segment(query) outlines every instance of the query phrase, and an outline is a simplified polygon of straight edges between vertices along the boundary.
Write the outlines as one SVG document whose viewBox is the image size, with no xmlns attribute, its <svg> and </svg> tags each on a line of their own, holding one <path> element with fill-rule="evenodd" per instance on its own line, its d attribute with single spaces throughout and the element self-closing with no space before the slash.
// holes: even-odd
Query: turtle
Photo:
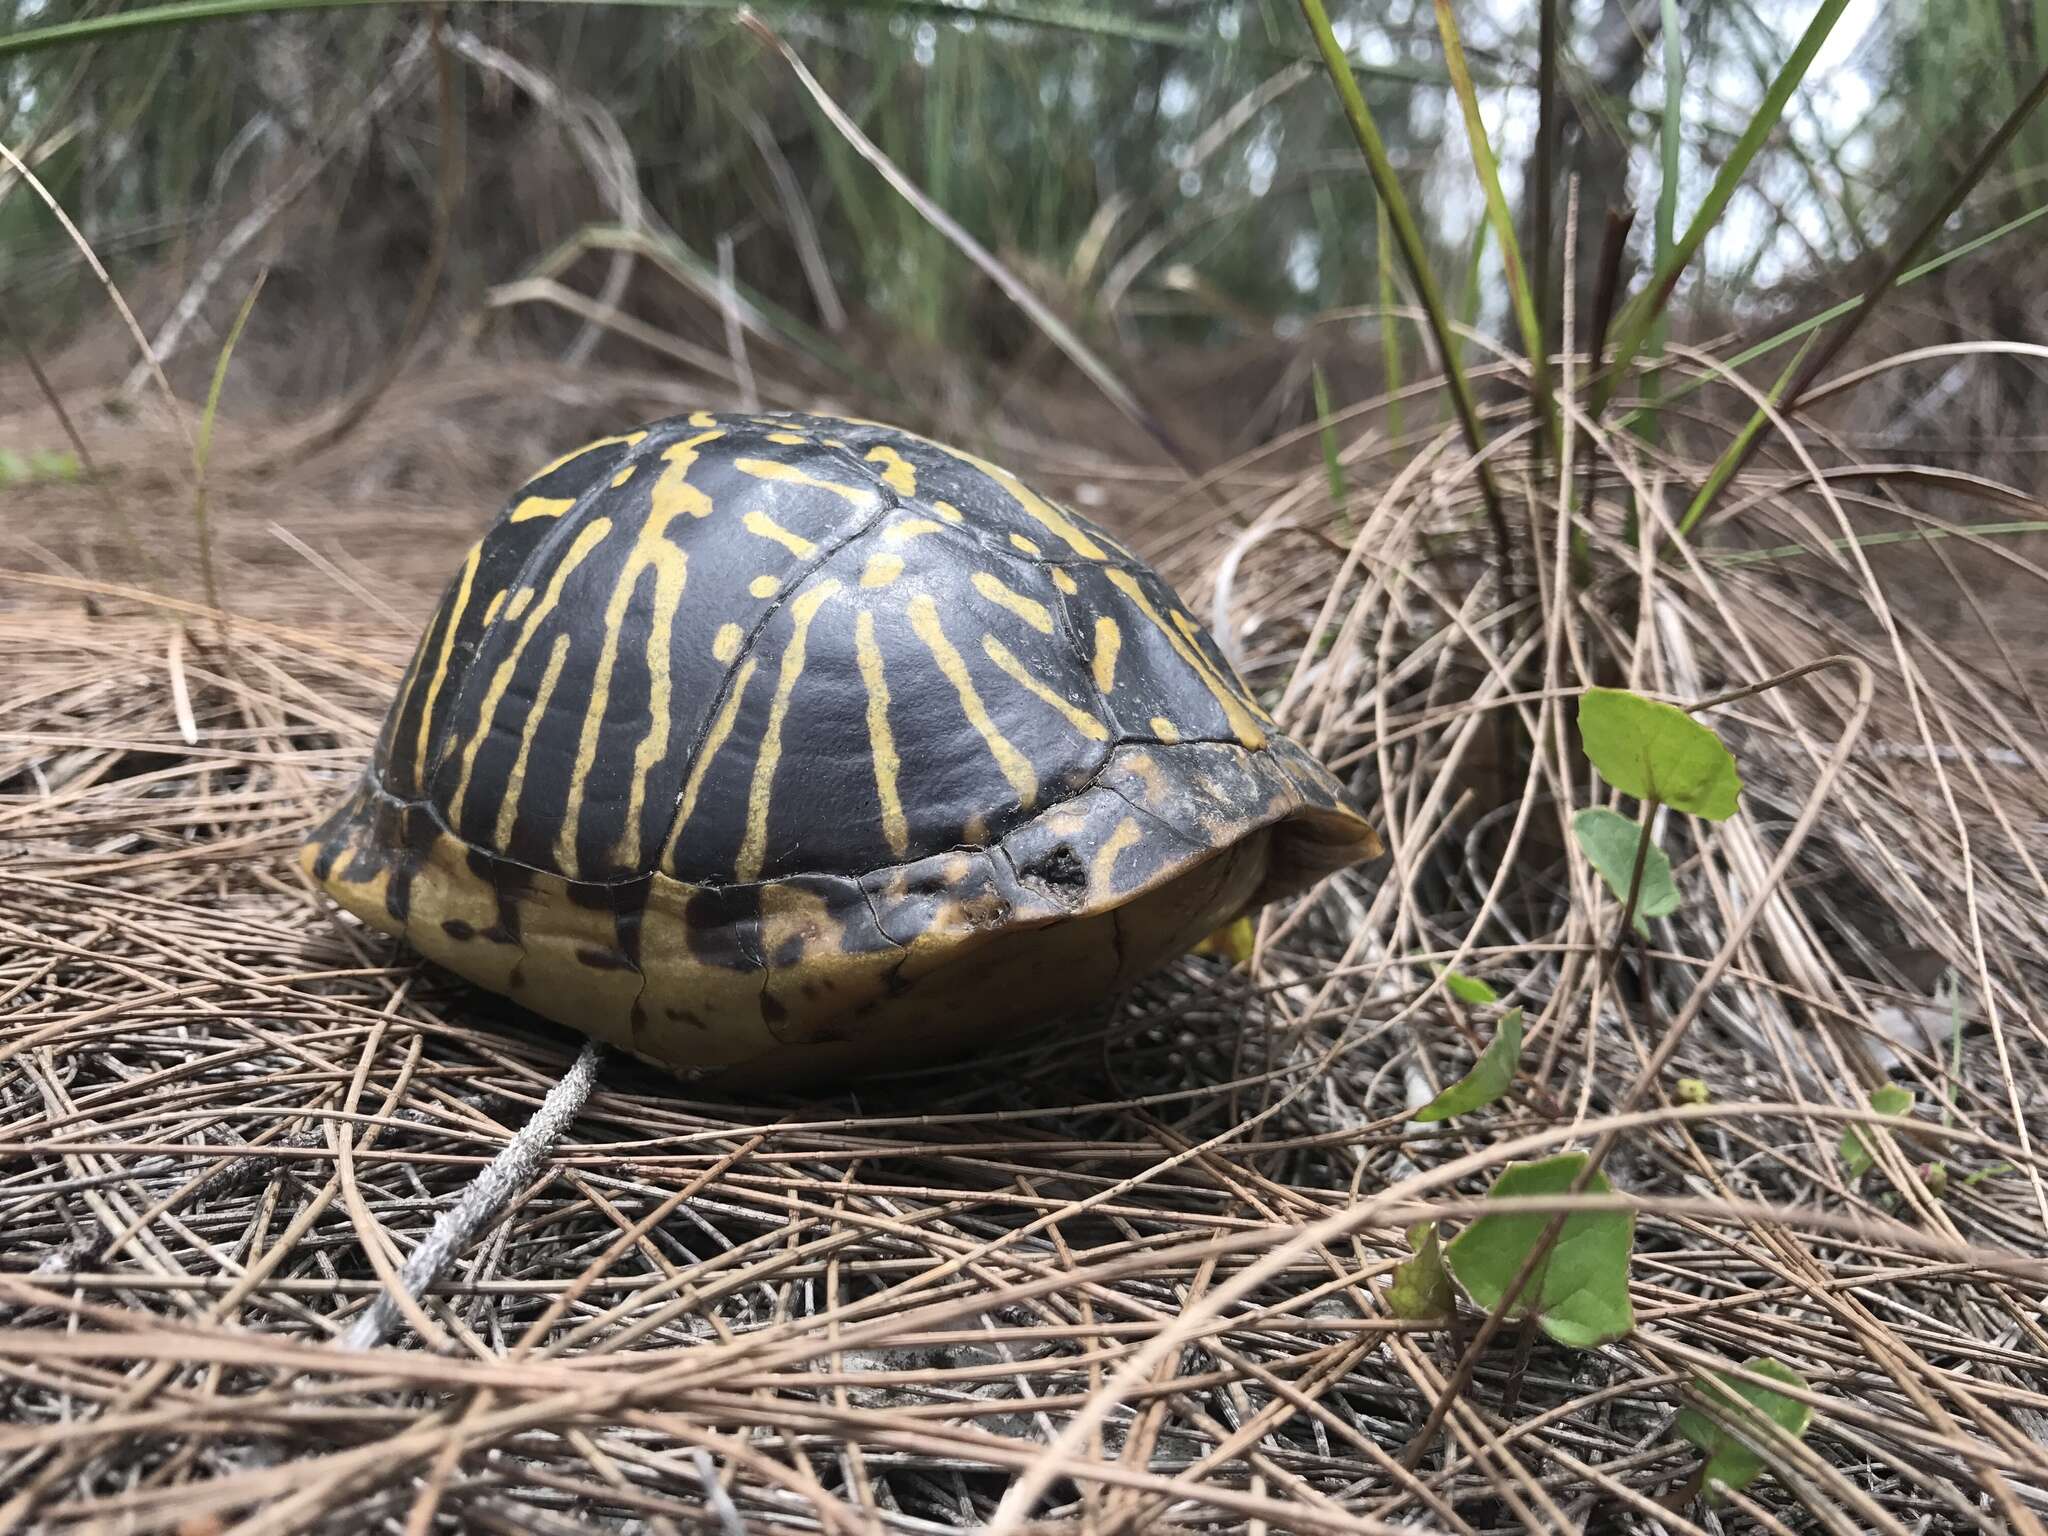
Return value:
<svg viewBox="0 0 2048 1536">
<path fill-rule="evenodd" d="M 586 443 L 521 485 L 461 563 L 419 642 L 360 779 L 303 842 L 301 866 L 341 907 L 479 986 L 694 1083 L 809 1085 L 966 1054 L 1122 989 L 1241 915 L 1381 853 L 1373 827 L 1337 778 L 1284 733 L 1163 578 L 1099 526 L 976 454 L 875 422 L 791 412 L 691 412 Z"/>
</svg>

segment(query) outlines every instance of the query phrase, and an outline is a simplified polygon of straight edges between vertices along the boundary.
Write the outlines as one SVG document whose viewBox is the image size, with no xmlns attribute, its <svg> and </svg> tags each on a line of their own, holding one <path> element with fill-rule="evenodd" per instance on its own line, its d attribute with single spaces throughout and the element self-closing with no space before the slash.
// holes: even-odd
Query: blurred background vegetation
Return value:
<svg viewBox="0 0 2048 1536">
<path fill-rule="evenodd" d="M 975 408 L 1060 367 L 1043 334 L 831 128 L 787 69 L 719 4 L 677 0 L 650 6 L 459 6 L 447 13 L 449 49 L 424 48 L 418 7 L 253 14 L 0 54 L 0 138 L 28 158 L 124 287 L 186 395 L 203 383 L 250 279 L 208 272 L 267 264 L 269 277 L 226 398 L 282 407 L 333 396 L 372 375 L 419 326 L 416 289 L 431 268 L 435 345 L 476 344 L 479 314 L 540 347 L 578 347 L 585 320 L 502 292 L 556 253 L 545 275 L 697 347 L 726 352 L 717 265 L 724 245 L 764 367 L 873 402 L 921 397 L 935 376 Z M 886 155 L 1121 370 L 1151 409 L 1217 457 L 1314 417 L 1314 363 L 1341 398 L 1369 393 L 1395 362 L 1368 307 L 1410 295 L 1379 234 L 1376 198 L 1292 0 L 1126 0 L 1108 5 L 1012 0 L 851 0 L 758 7 Z M 1857 0 L 1846 8 L 1674 299 L 1675 338 L 1747 338 L 1859 288 L 2026 91 L 2048 55 L 2048 7 L 2031 0 Z M 1575 185 L 1580 325 L 1610 210 L 1635 209 L 1623 279 L 1638 284 L 1651 262 L 1662 168 L 1671 166 L 1681 228 L 1816 8 L 1777 0 L 1572 0 L 1558 6 L 1559 146 L 1544 188 L 1536 165 L 1539 4 L 1491 0 L 1456 7 L 1487 125 L 1527 245 L 1541 199 L 1559 233 Z M 1330 12 L 1421 220 L 1441 287 L 1462 316 L 1505 338 L 1514 326 L 1430 5 L 1342 0 Z M 1843 426 L 1933 454 L 2031 451 L 2040 365 L 2006 356 L 1985 367 L 1902 369 Z M 1866 334 L 1880 348 L 2042 333 L 2037 230 L 1906 292 Z M 15 189 L 0 202 L 0 292 L 22 340 L 47 348 L 109 322 L 100 288 L 39 201 Z M 1941 235 L 1946 249 L 2041 202 L 2048 120 L 2034 120 Z M 88 0 L 0 0 L 0 31 L 11 37 L 122 10 Z M 561 250 L 591 226 L 627 227 L 661 251 L 656 261 Z M 645 346 L 612 336 L 604 355 L 648 364 Z M 1414 376 L 1422 343 L 1411 329 L 1393 337 Z"/>
</svg>

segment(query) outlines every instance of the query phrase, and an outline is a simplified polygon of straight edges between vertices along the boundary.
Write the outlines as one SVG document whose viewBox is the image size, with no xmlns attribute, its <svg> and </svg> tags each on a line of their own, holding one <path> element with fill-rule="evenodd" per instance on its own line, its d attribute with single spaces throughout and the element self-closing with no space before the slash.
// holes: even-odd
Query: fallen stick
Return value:
<svg viewBox="0 0 2048 1536">
<path fill-rule="evenodd" d="M 603 1047 L 587 1041 L 572 1064 L 522 1128 L 437 1219 L 431 1231 L 403 1266 L 399 1278 L 404 1293 L 416 1303 L 500 1212 L 507 1199 L 534 1180 L 562 1134 L 581 1111 L 591 1093 Z M 379 1295 L 344 1336 L 339 1348 L 365 1350 L 378 1347 L 401 1320 L 400 1307 L 389 1291 Z"/>
</svg>

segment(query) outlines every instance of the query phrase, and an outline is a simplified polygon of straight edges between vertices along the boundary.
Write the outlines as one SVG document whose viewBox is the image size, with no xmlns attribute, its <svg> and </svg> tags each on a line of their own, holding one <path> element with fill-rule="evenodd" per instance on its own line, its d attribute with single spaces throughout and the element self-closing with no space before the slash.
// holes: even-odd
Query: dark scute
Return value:
<svg viewBox="0 0 2048 1536">
<path fill-rule="evenodd" d="M 410 867 L 400 866 L 394 868 L 385 888 L 386 907 L 390 914 L 402 924 L 410 919 L 410 904 L 413 875 Z"/>
<path fill-rule="evenodd" d="M 763 968 L 759 916 L 759 891 L 753 887 L 704 888 L 692 893 L 683 911 L 691 956 L 705 964 L 733 970 L 758 970 Z"/>
</svg>

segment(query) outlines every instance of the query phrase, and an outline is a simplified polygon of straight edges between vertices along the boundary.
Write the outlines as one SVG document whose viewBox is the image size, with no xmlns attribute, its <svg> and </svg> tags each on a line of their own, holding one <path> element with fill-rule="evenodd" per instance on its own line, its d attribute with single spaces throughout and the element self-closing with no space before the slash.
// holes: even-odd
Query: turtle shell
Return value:
<svg viewBox="0 0 2048 1536">
<path fill-rule="evenodd" d="M 350 911 L 456 971 L 545 1015 L 689 1075 L 821 1077 L 943 1052 L 1129 982 L 1236 914 L 1380 852 L 1373 831 L 1328 772 L 1282 734 L 1162 579 L 1098 527 L 974 455 L 878 424 L 789 413 L 696 413 L 585 445 L 526 483 L 467 556 L 424 634 L 359 785 L 308 838 L 305 868 Z"/>
</svg>

